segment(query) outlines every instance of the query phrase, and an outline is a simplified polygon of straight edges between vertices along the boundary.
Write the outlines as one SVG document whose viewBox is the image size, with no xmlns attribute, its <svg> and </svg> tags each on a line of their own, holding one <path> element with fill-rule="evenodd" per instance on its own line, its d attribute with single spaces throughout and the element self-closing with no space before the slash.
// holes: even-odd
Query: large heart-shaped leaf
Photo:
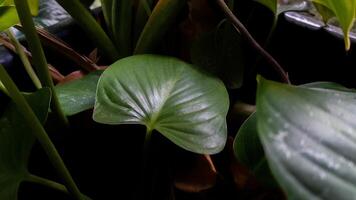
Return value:
<svg viewBox="0 0 356 200">
<path fill-rule="evenodd" d="M 313 88 L 290 86 L 259 78 L 257 97 L 257 121 L 258 131 L 270 166 L 275 177 L 290 199 L 354 199 L 356 192 L 355 188 L 356 182 L 356 124 L 354 120 L 356 116 L 356 93 L 346 89 L 339 90 L 335 89 Z"/>
<path fill-rule="evenodd" d="M 244 68 L 244 56 L 243 54 L 241 37 L 238 32 L 234 29 L 232 25 L 228 23 L 222 22 L 214 31 L 202 34 L 193 44 L 191 50 L 191 55 L 192 61 L 195 65 L 199 66 L 208 71 L 222 78 L 222 80 L 226 83 L 228 87 L 235 89 L 240 87 L 242 85 Z"/>
<path fill-rule="evenodd" d="M 326 7 L 332 11 L 335 15 L 339 22 L 344 34 L 345 46 L 346 50 L 349 50 L 350 46 L 350 44 L 349 33 L 353 25 L 354 20 L 355 16 L 356 5 L 356 1 L 352 0 L 313 0 L 313 1 L 322 5 Z"/>
<path fill-rule="evenodd" d="M 60 85 L 56 85 L 56 91 L 58 95 L 59 101 L 63 110 L 66 115 L 70 116 L 89 109 L 94 107 L 97 83 L 102 72 L 103 71 L 96 71 L 87 75 L 80 79 L 76 80 Z"/>
<path fill-rule="evenodd" d="M 109 67 L 102 75 L 99 79 L 93 118 L 97 122 L 109 124 L 122 124 L 126 123 L 142 124 L 146 125 L 148 130 L 155 129 L 176 144 L 184 149 L 198 153 L 210 154 L 219 152 L 223 148 L 226 141 L 226 116 L 229 105 L 228 95 L 223 83 L 219 80 L 196 70 L 193 66 L 186 63 L 175 58 L 152 55 L 140 55 L 130 57 L 120 60 Z"/>
<path fill-rule="evenodd" d="M 5 30 L 19 23 L 19 20 L 14 2 L 13 0 L 5 0 L 0 2 L 0 32 Z M 38 14 L 39 2 L 39 0 L 27 0 L 29 4 L 30 10 L 32 15 L 35 16 Z"/>
<path fill-rule="evenodd" d="M 0 199 L 7 200 L 17 200 L 17 192 L 20 184 L 28 173 L 27 169 L 27 165 L 30 152 L 35 139 L 35 137 L 29 132 L 30 128 L 24 122 L 25 120 L 22 115 L 17 109 L 16 105 L 12 101 L 6 109 L 0 118 Z M 47 115 L 51 96 L 49 88 L 44 88 L 31 95 L 25 95 L 26 99 L 41 122 L 45 122 Z"/>
</svg>

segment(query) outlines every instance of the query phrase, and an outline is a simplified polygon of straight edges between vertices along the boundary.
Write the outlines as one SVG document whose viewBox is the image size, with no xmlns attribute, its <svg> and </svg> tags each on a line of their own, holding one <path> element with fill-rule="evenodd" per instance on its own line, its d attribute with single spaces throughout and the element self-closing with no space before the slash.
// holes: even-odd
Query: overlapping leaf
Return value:
<svg viewBox="0 0 356 200">
<path fill-rule="evenodd" d="M 5 30 L 10 27 L 15 25 L 15 24 L 19 23 L 19 19 L 17 13 L 15 5 L 13 0 L 4 0 L 0 2 L 0 32 Z M 39 0 L 27 0 L 30 8 L 31 14 L 35 16 L 38 14 Z"/>
<path fill-rule="evenodd" d="M 350 46 L 350 44 L 349 33 L 353 25 L 353 24 L 355 17 L 356 5 L 356 1 L 352 0 L 313 0 L 313 1 L 322 5 L 326 7 L 334 13 L 339 22 L 344 34 L 345 46 L 346 50 L 349 50 Z"/>
<path fill-rule="evenodd" d="M 102 75 L 99 80 L 97 91 L 93 117 L 95 121 L 108 124 L 141 124 L 146 125 L 147 129 L 151 130 L 155 129 L 176 144 L 184 149 L 198 153 L 210 154 L 219 152 L 224 146 L 227 137 L 226 128 L 226 116 L 229 105 L 228 95 L 223 83 L 218 79 L 202 73 L 198 71 L 192 66 L 175 58 L 165 57 L 153 55 L 139 55 L 130 57 L 120 60 L 109 67 Z"/>
<path fill-rule="evenodd" d="M 249 168 L 259 181 L 264 184 L 270 186 L 275 186 L 277 185 L 270 171 L 258 134 L 257 127 L 257 122 L 256 113 L 253 113 L 241 126 L 234 140 L 234 145 L 233 147 L 235 155 L 240 162 L 244 165 Z"/>
<path fill-rule="evenodd" d="M 356 124 L 354 120 L 356 116 L 356 92 L 334 85 L 332 89 L 289 86 L 259 78 L 257 97 L 257 121 L 258 131 L 270 166 L 275 177 L 290 199 L 354 199 L 356 192 L 355 188 L 356 180 Z"/>
<path fill-rule="evenodd" d="M 60 85 L 56 86 L 56 91 L 58 95 L 59 100 L 64 113 L 70 116 L 89 109 L 94 107 L 97 83 L 102 72 L 103 71 L 95 71 L 78 80 L 71 81 L 67 83 Z"/>
<path fill-rule="evenodd" d="M 201 37 L 197 39 L 197 41 L 193 43 L 191 50 L 191 54 L 192 62 L 203 69 L 208 71 L 218 76 L 226 83 L 228 87 L 235 89 L 241 87 L 243 80 L 244 66 L 245 62 L 242 47 L 241 37 L 235 29 L 228 23 L 222 22 L 214 31 L 202 34 Z"/>
<path fill-rule="evenodd" d="M 292 10 L 296 11 L 305 10 L 307 9 L 307 5 L 306 0 L 296 0 L 291 3 L 287 4 L 279 4 L 278 0 L 256 0 L 260 3 L 268 8 L 274 13 L 275 17 L 276 17 L 280 14 L 287 11 L 292 11 Z"/>
<path fill-rule="evenodd" d="M 17 193 L 20 183 L 24 180 L 27 173 L 27 165 L 31 149 L 35 139 L 27 125 L 23 116 L 17 109 L 15 104 L 11 102 L 3 113 L 0 118 L 0 199 L 7 200 L 17 200 Z M 41 122 L 45 121 L 47 116 L 50 100 L 50 89 L 44 88 L 33 94 L 25 95 L 26 99 Z"/>
</svg>

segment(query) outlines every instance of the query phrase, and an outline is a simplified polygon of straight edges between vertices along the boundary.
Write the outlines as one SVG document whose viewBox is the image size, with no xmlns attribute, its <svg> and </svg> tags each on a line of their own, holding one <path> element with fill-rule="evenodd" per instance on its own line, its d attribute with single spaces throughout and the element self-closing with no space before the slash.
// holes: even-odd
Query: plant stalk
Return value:
<svg viewBox="0 0 356 200">
<path fill-rule="evenodd" d="M 150 157 L 151 145 L 152 132 L 153 130 L 147 127 L 144 143 L 143 148 L 142 159 L 141 178 L 140 182 L 139 183 L 138 191 L 136 191 L 135 195 L 136 199 L 140 200 L 144 198 L 142 197 L 147 197 L 145 196 L 146 190 L 145 191 L 146 186 L 145 183 L 147 182 L 149 161 Z"/>
<path fill-rule="evenodd" d="M 51 76 L 49 72 L 47 61 L 38 36 L 35 27 L 30 11 L 28 4 L 28 1 L 20 0 L 14 0 L 19 17 L 20 20 L 23 27 L 24 32 L 33 58 L 33 63 L 36 68 L 39 78 L 41 82 L 44 87 L 48 87 L 51 89 L 52 95 L 51 108 L 57 115 L 59 119 L 66 126 L 68 126 L 68 120 L 64 114 L 62 110 L 55 90 L 53 81 Z"/>
<path fill-rule="evenodd" d="M 28 125 L 43 148 L 48 156 L 50 161 L 57 171 L 61 176 L 65 182 L 68 190 L 77 200 L 83 200 L 83 199 L 79 190 L 63 161 L 51 140 L 40 122 L 27 102 L 15 84 L 2 65 L 0 65 L 0 79 L 9 92 L 9 95 L 16 105 L 19 110 L 23 115 Z"/>
<path fill-rule="evenodd" d="M 177 16 L 179 12 L 184 6 L 186 4 L 186 0 L 159 0 L 152 12 L 139 38 L 134 51 L 134 54 L 152 53 L 155 49 L 173 23 Z"/>
<path fill-rule="evenodd" d="M 27 56 L 22 47 L 22 46 L 14 35 L 11 29 L 11 28 L 6 30 L 6 33 L 10 39 L 16 50 L 16 52 L 20 58 L 20 59 L 22 62 L 26 71 L 36 88 L 38 89 L 42 88 L 42 85 L 38 77 L 33 69 Z"/>
<path fill-rule="evenodd" d="M 0 91 L 1 91 L 7 95 L 8 97 L 9 95 L 9 94 L 7 90 L 1 81 L 0 82 Z"/>
<path fill-rule="evenodd" d="M 280 75 L 282 79 L 285 83 L 291 84 L 288 75 L 284 70 L 280 64 L 256 41 L 246 28 L 240 21 L 233 13 L 229 8 L 227 5 L 224 0 L 217 0 L 217 3 L 225 15 L 240 33 L 250 44 L 253 47 L 269 62 Z"/>
<path fill-rule="evenodd" d="M 66 187 L 63 185 L 54 181 L 44 178 L 32 174 L 28 174 L 26 178 L 26 181 L 42 185 L 43 186 L 56 190 L 66 194 L 70 194 Z M 92 198 L 85 196 L 87 195 L 82 194 L 83 198 L 87 200 L 89 200 Z"/>
<path fill-rule="evenodd" d="M 112 63 L 118 59 L 118 52 L 115 46 L 108 36 L 87 9 L 81 4 L 79 0 L 56 0 L 72 17 L 76 20 L 83 30 L 85 30 L 88 36 L 98 47 L 100 51 L 102 51 L 104 57 L 107 57 Z"/>
</svg>

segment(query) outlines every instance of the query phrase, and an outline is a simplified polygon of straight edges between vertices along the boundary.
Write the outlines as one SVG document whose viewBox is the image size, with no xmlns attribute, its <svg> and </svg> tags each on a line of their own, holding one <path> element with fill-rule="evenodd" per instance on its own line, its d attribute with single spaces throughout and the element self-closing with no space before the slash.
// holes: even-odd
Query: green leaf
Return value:
<svg viewBox="0 0 356 200">
<path fill-rule="evenodd" d="M 191 57 L 192 61 L 195 65 L 199 66 L 208 71 L 222 78 L 222 80 L 226 83 L 228 87 L 235 89 L 241 87 L 243 81 L 244 65 L 244 56 L 243 54 L 241 37 L 231 24 L 223 21 L 214 31 L 202 34 L 198 40 L 193 43 L 191 50 Z"/>
<path fill-rule="evenodd" d="M 28 173 L 27 169 L 27 165 L 31 149 L 35 141 L 35 137 L 29 132 L 30 128 L 24 122 L 25 120 L 22 115 L 17 109 L 16 105 L 12 101 L 6 109 L 0 118 L 0 195 L 0 199 L 9 200 L 17 200 L 17 192 L 20 184 L 26 177 Z M 28 102 L 41 122 L 45 122 L 48 112 L 51 94 L 49 88 L 43 88 L 35 93 L 25 96 Z"/>
<path fill-rule="evenodd" d="M 27 0 L 30 10 L 31 14 L 34 16 L 38 15 L 39 9 L 39 0 Z M 5 6 L 15 6 L 14 0 L 6 0 L 2 1 L 2 3 L 0 3 L 0 7 Z"/>
<path fill-rule="evenodd" d="M 234 140 L 234 145 L 233 147 L 235 155 L 240 162 L 251 170 L 258 180 L 266 185 L 273 186 L 277 185 L 272 175 L 267 162 L 262 145 L 259 138 L 257 128 L 257 116 L 254 112 L 241 126 Z"/>
<path fill-rule="evenodd" d="M 103 71 L 96 71 L 87 75 L 80 79 L 68 82 L 68 83 L 56 86 L 56 90 L 59 100 L 59 101 L 64 113 L 69 116 L 90 109 L 94 107 L 97 83 L 102 72 Z"/>
<path fill-rule="evenodd" d="M 16 8 L 14 4 L 13 0 L 5 0 L 0 2 L 0 32 L 5 30 L 19 23 L 20 22 L 17 13 Z M 32 15 L 36 16 L 38 14 L 39 0 L 28 0 L 30 8 Z"/>
<path fill-rule="evenodd" d="M 187 150 L 198 153 L 207 154 L 217 153 L 223 149 L 227 137 L 226 116 L 229 105 L 229 100 L 228 95 L 223 83 L 217 79 L 197 71 L 193 66 L 186 63 L 175 58 L 152 55 L 140 55 L 130 57 L 120 60 L 109 67 L 102 75 L 99 80 L 93 117 L 95 121 L 107 124 L 141 124 L 146 125 L 147 129 L 151 130 L 155 129 L 177 145 Z"/>
<path fill-rule="evenodd" d="M 289 199 L 353 199 L 356 195 L 355 185 L 356 181 L 356 124 L 354 120 L 356 111 L 356 94 L 347 89 L 338 90 L 334 89 L 296 87 L 269 81 L 260 77 L 257 92 L 257 128 L 271 169 L 280 185 L 286 192 Z"/>
<path fill-rule="evenodd" d="M 294 0 L 294 1 L 282 4 L 278 3 L 278 0 L 257 0 L 257 2 L 258 2 L 270 9 L 274 14 L 275 16 L 275 18 L 277 18 L 279 14 L 280 14 L 287 11 L 299 11 L 306 10 L 308 7 L 306 2 L 304 1 L 306 0 Z"/>
<path fill-rule="evenodd" d="M 19 18 L 18 18 L 15 6 L 1 6 L 0 9 L 0 32 L 1 32 L 13 26 L 18 23 L 19 23 Z"/>
<path fill-rule="evenodd" d="M 134 51 L 134 54 L 139 54 L 152 53 L 157 47 L 159 43 L 165 35 L 169 29 L 175 22 L 178 15 L 182 9 L 186 4 L 187 0 L 159 0 L 155 6 L 139 38 Z"/>
<path fill-rule="evenodd" d="M 349 50 L 350 46 L 350 42 L 349 33 L 353 25 L 354 20 L 355 16 L 356 6 L 356 1 L 352 0 L 313 0 L 313 1 L 322 5 L 326 7 L 332 11 L 335 15 L 339 22 L 344 34 L 345 46 L 346 50 Z"/>
<path fill-rule="evenodd" d="M 327 23 L 331 18 L 335 16 L 333 12 L 333 11 L 330 10 L 330 9 L 323 5 L 315 2 L 313 2 L 313 4 L 317 11 L 321 16 L 325 24 L 327 24 Z"/>
</svg>

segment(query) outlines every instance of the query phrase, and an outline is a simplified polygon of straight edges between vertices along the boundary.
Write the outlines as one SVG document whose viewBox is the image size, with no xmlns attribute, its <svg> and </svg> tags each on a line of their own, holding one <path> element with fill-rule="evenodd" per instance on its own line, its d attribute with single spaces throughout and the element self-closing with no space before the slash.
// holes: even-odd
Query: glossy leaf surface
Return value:
<svg viewBox="0 0 356 200">
<path fill-rule="evenodd" d="M 227 135 L 226 131 L 226 116 L 229 105 L 228 95 L 223 83 L 219 80 L 215 78 L 197 71 L 193 66 L 186 63 L 175 58 L 152 55 L 141 55 L 125 58 L 118 61 L 112 65 L 104 72 L 99 80 L 93 117 L 95 121 L 107 124 L 141 124 L 146 125 L 147 129 L 151 130 L 155 129 L 177 145 L 187 150 L 199 153 L 210 154 L 220 152 L 225 144 Z"/>
<path fill-rule="evenodd" d="M 30 128 L 26 125 L 25 120 L 22 115 L 17 109 L 15 104 L 12 101 L 7 107 L 7 108 L 2 114 L 0 118 L 0 199 L 13 200 L 17 200 L 17 192 L 20 184 L 25 178 L 28 172 L 27 169 L 27 164 L 32 146 L 35 141 L 33 134 L 29 132 Z M 45 121 L 47 116 L 50 100 L 50 89 L 44 88 L 33 94 L 25 95 L 26 99 L 41 122 Z"/>
<path fill-rule="evenodd" d="M 257 126 L 257 116 L 254 112 L 241 126 L 234 140 L 234 145 L 233 147 L 235 155 L 240 162 L 245 166 L 249 168 L 256 177 L 256 179 L 265 184 L 271 186 L 275 186 L 277 185 L 270 171 L 264 152 L 263 148 L 258 135 Z"/>
<path fill-rule="evenodd" d="M 73 115 L 78 113 L 89 109 L 94 107 L 97 83 L 102 72 L 103 71 L 96 71 L 87 75 L 80 79 L 71 81 L 67 83 L 60 85 L 56 85 L 56 91 L 62 108 L 65 115 Z"/>
<path fill-rule="evenodd" d="M 353 199 L 356 195 L 355 185 L 356 181 L 356 125 L 354 120 L 356 111 L 356 94 L 345 88 L 341 89 L 310 88 L 291 86 L 274 82 L 259 78 L 257 97 L 257 127 L 270 167 L 278 182 L 286 192 L 289 199 Z M 339 88 L 335 84 L 333 88 Z"/>
</svg>

